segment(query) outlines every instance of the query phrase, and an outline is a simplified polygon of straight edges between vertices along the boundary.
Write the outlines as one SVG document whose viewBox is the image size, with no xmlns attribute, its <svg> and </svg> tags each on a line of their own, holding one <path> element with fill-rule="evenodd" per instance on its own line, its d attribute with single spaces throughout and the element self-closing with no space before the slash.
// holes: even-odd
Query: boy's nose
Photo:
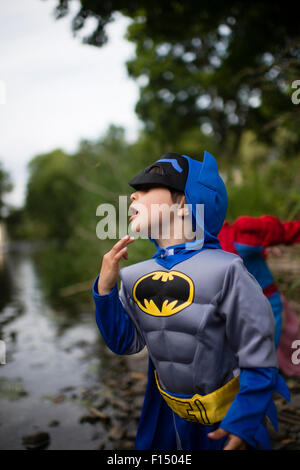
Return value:
<svg viewBox="0 0 300 470">
<path fill-rule="evenodd" d="M 130 197 L 130 198 L 132 202 L 135 198 L 136 200 L 136 192 L 135 192 L 131 194 Z"/>
</svg>

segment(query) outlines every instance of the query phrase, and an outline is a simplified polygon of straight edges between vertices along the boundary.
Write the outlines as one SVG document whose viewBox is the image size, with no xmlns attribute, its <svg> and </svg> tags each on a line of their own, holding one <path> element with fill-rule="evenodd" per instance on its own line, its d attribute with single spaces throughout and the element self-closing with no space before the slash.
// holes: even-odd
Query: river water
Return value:
<svg viewBox="0 0 300 470">
<path fill-rule="evenodd" d="M 0 338 L 6 347 L 5 364 L 0 364 L 0 449 L 24 449 L 23 437 L 38 432 L 47 432 L 51 438 L 47 449 L 95 449 L 105 437 L 106 432 L 101 422 L 92 425 L 81 418 L 88 414 L 88 406 L 92 406 L 89 395 L 89 390 L 99 390 L 99 394 L 106 391 L 102 376 L 110 368 L 109 357 L 101 352 L 101 342 L 94 318 L 94 309 L 93 304 L 83 306 L 72 317 L 72 312 L 58 307 L 53 308 L 45 300 L 38 276 L 34 258 L 30 252 L 15 251 L 7 253 L 0 266 L 1 291 L 0 296 Z M 2 363 L 4 353 L 2 348 Z"/>
</svg>

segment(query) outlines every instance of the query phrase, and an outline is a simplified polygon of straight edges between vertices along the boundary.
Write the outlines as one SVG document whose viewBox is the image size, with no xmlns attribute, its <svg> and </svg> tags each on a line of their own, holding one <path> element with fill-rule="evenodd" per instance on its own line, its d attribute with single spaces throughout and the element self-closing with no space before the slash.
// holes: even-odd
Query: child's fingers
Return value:
<svg viewBox="0 0 300 470">
<path fill-rule="evenodd" d="M 275 246 L 276 250 L 275 249 L 276 256 L 281 256 L 282 254 L 282 252 L 280 248 L 276 247 Z"/>
<path fill-rule="evenodd" d="M 122 253 L 120 257 L 118 257 L 118 262 L 122 257 L 126 260 L 128 260 L 128 254 L 127 247 L 126 247 L 122 250 L 121 251 Z"/>
<path fill-rule="evenodd" d="M 111 251 L 114 256 L 127 245 L 131 243 L 135 240 L 134 237 L 129 237 L 131 236 L 127 235 L 121 239 L 112 247 Z"/>
<path fill-rule="evenodd" d="M 114 260 L 118 262 L 123 256 L 126 257 L 127 255 L 127 247 L 122 248 L 114 257 Z M 129 259 L 127 258 L 129 257 L 125 258 L 125 259 Z"/>
<path fill-rule="evenodd" d="M 216 429 L 218 430 L 208 433 L 208 437 L 211 439 L 216 440 L 220 439 L 228 435 L 228 432 L 220 428 Z"/>
<path fill-rule="evenodd" d="M 245 448 L 244 440 L 243 442 L 242 439 L 235 435 L 233 435 L 231 434 L 227 443 L 223 450 L 244 450 Z"/>
<path fill-rule="evenodd" d="M 208 437 L 214 440 L 217 440 L 223 438 L 229 434 L 229 438 L 226 444 L 223 449 L 224 450 L 230 450 L 245 449 L 245 445 L 243 440 L 237 436 L 229 433 L 223 429 L 222 428 L 218 428 L 217 430 L 210 433 L 208 433 Z"/>
</svg>

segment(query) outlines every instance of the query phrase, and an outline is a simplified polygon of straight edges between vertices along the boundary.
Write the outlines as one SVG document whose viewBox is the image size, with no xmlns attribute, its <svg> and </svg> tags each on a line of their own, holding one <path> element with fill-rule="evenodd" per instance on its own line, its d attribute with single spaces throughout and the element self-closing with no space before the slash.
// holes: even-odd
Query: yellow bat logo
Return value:
<svg viewBox="0 0 300 470">
<path fill-rule="evenodd" d="M 194 285 L 192 280 L 186 275 L 177 271 L 164 272 L 166 271 L 154 271 L 143 276 L 136 281 L 133 288 L 133 298 L 141 310 L 148 314 L 155 316 L 168 316 L 173 315 L 187 307 L 193 302 L 194 294 Z"/>
</svg>

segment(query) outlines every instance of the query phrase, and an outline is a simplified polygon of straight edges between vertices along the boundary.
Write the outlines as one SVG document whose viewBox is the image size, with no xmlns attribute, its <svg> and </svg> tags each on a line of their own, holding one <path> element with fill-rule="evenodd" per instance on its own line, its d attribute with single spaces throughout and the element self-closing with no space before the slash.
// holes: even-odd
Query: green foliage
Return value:
<svg viewBox="0 0 300 470">
<path fill-rule="evenodd" d="M 232 221 L 240 215 L 259 216 L 265 214 L 271 214 L 276 216 L 283 220 L 292 220 L 300 218 L 300 195 L 299 191 L 300 183 L 300 161 L 298 157 L 278 158 L 268 152 L 266 147 L 256 142 L 253 135 L 248 134 L 243 143 L 240 154 L 240 164 L 235 168 L 231 168 L 231 172 L 228 174 L 227 187 L 229 198 L 229 208 L 227 216 L 228 220 Z"/>
<path fill-rule="evenodd" d="M 2 162 L 0 162 L 0 220 L 3 219 L 4 215 L 4 209 L 6 206 L 3 199 L 4 195 L 9 192 L 13 189 L 13 187 L 9 173 L 5 170 L 2 164 Z"/>
<path fill-rule="evenodd" d="M 136 108 L 137 115 L 144 123 L 146 131 L 165 148 L 170 143 L 178 147 L 184 135 L 192 129 L 198 129 L 198 139 L 202 139 L 201 131 L 214 137 L 218 155 L 226 165 L 237 161 L 240 140 L 244 130 L 253 130 L 260 140 L 271 146 L 276 145 L 275 137 L 279 129 L 288 130 L 289 135 L 281 147 L 282 157 L 287 151 L 300 152 L 299 128 L 300 118 L 299 109 L 291 102 L 292 82 L 300 77 L 300 60 L 299 5 L 294 3 L 291 7 L 284 2 L 241 2 L 237 0 L 202 2 L 191 0 L 186 2 L 153 0 L 101 2 L 94 0 L 81 0 L 81 7 L 71 23 L 74 33 L 82 29 L 88 19 L 92 17 L 96 20 L 95 30 L 82 41 L 100 47 L 107 41 L 106 28 L 117 12 L 131 18 L 126 37 L 136 45 L 136 56 L 127 63 L 128 72 L 140 85 L 140 96 Z M 56 10 L 57 18 L 68 15 L 70 0 L 59 0 Z"/>
<path fill-rule="evenodd" d="M 70 237 L 73 229 L 80 198 L 80 192 L 74 180 L 74 166 L 70 157 L 60 150 L 55 150 L 47 154 L 37 156 L 30 162 L 29 167 L 30 174 L 27 188 L 26 203 L 25 205 L 27 217 L 37 222 L 37 233 L 41 238 L 48 237 L 54 237 L 58 239 L 62 242 Z"/>
</svg>

